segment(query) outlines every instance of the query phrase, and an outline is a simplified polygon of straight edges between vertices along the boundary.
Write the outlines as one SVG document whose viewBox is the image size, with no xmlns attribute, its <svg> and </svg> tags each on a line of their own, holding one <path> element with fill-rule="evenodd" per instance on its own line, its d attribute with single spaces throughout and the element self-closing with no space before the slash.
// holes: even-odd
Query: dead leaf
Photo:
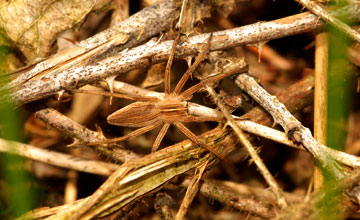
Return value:
<svg viewBox="0 0 360 220">
<path fill-rule="evenodd" d="M 210 1 L 190 0 L 177 0 L 176 3 L 177 7 L 181 7 L 180 17 L 178 22 L 175 27 L 178 28 L 180 33 L 185 34 L 187 37 L 192 36 L 198 33 L 202 33 L 202 29 L 203 19 L 211 17 L 211 12 L 216 10 L 225 17 L 226 17 L 232 12 L 235 5 L 235 0 L 214 0 Z"/>
<path fill-rule="evenodd" d="M 181 9 L 179 21 L 176 26 L 179 30 L 180 33 L 184 34 L 189 37 L 190 36 L 195 35 L 197 31 L 194 29 L 195 25 L 199 23 L 203 23 L 202 19 L 207 18 L 211 16 L 211 6 L 209 1 L 203 1 L 195 0 L 197 1 L 189 0 L 183 0 L 181 5 Z"/>
<path fill-rule="evenodd" d="M 158 64 L 152 65 L 147 72 L 145 80 L 142 82 L 141 87 L 143 88 L 147 88 L 156 86 L 160 84 L 164 81 L 165 65 L 165 63 L 160 63 Z"/>
<path fill-rule="evenodd" d="M 217 9 L 217 11 L 223 15 L 225 17 L 226 17 L 232 12 L 235 5 L 235 0 L 214 0 L 213 5 L 214 5 L 213 7 Z"/>
<path fill-rule="evenodd" d="M 104 0 L 100 1 L 92 0 L 71 1 L 61 0 L 57 1 L 43 0 L 28 0 L 22 1 L 16 0 L 14 1 L 2 1 L 0 11 L 0 26 L 6 33 L 7 37 L 12 40 L 17 48 L 22 51 L 27 60 L 31 62 L 35 60 L 49 56 L 51 53 L 51 48 L 53 43 L 56 38 L 57 34 L 81 24 L 90 12 L 102 10 L 109 10 L 113 5 L 111 0 Z"/>
</svg>

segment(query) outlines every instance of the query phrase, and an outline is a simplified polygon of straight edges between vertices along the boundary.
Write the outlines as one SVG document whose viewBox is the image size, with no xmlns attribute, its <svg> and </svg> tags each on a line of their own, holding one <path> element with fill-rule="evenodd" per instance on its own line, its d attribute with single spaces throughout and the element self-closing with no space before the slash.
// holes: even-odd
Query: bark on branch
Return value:
<svg viewBox="0 0 360 220">
<path fill-rule="evenodd" d="M 152 40 L 145 44 L 129 50 L 121 52 L 115 56 L 109 57 L 95 64 L 85 66 L 75 67 L 50 75 L 46 75 L 34 80 L 25 83 L 16 91 L 0 99 L 6 98 L 12 101 L 18 105 L 22 105 L 30 102 L 48 97 L 62 90 L 70 90 L 75 88 L 75 87 L 93 83 L 100 80 L 103 80 L 111 76 L 127 72 L 136 69 L 146 67 L 153 63 L 159 63 L 167 60 L 171 51 L 172 41 L 158 42 Z M 323 26 L 323 22 L 319 21 L 317 16 L 309 13 L 303 13 L 269 22 L 261 22 L 236 28 L 213 33 L 210 50 L 220 50 L 241 45 L 253 44 L 305 32 L 311 31 Z M 201 34 L 190 38 L 185 42 L 177 46 L 175 57 L 180 58 L 187 56 L 198 54 L 198 49 L 208 38 L 210 34 Z M 359 20 L 360 10 L 358 7 L 349 8 L 345 7 L 336 11 L 335 15 L 344 15 L 355 20 Z"/>
</svg>

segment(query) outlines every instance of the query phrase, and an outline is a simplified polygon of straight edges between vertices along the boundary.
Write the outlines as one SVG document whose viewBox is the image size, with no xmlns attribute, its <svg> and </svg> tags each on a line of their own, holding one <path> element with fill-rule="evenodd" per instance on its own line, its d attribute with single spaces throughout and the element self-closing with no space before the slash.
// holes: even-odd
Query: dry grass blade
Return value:
<svg viewBox="0 0 360 220">
<path fill-rule="evenodd" d="M 184 198 L 179 209 L 177 214 L 176 215 L 176 220 L 182 220 L 184 217 L 191 204 L 197 193 L 199 189 L 200 180 L 207 166 L 209 161 L 207 161 L 207 162 L 203 164 L 195 169 L 195 174 L 192 179 L 192 180 L 187 188 L 187 190 Z"/>
<path fill-rule="evenodd" d="M 103 185 L 91 196 L 83 200 L 76 205 L 66 210 L 61 211 L 48 219 L 89 219 L 95 217 L 99 217 L 107 215 L 118 210 L 122 207 L 152 191 L 176 176 L 194 168 L 204 166 L 204 164 L 213 165 L 215 161 L 213 156 L 201 147 L 193 144 L 189 141 L 184 141 L 175 145 L 146 156 L 142 158 L 131 161 L 125 163 L 115 171 Z M 226 146 L 233 146 L 233 138 L 228 137 L 229 132 L 222 132 L 216 129 L 203 135 L 207 137 L 207 143 L 214 147 L 219 148 Z"/>
<path fill-rule="evenodd" d="M 328 39 L 328 35 L 325 31 L 316 35 L 315 44 L 316 48 L 315 53 L 315 83 L 314 108 L 314 138 L 320 143 L 326 145 L 327 117 L 328 95 L 327 91 L 328 77 L 328 54 L 329 50 Z M 314 171 L 314 189 L 319 188 L 323 183 L 323 177 L 320 169 L 316 167 Z"/>
</svg>

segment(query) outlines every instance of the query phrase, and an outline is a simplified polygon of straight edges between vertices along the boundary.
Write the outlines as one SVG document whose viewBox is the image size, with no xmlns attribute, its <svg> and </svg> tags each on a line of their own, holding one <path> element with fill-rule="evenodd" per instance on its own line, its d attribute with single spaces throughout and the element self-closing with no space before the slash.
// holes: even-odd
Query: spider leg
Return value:
<svg viewBox="0 0 360 220">
<path fill-rule="evenodd" d="M 155 152 L 158 148 L 168 129 L 170 125 L 170 123 L 166 122 L 163 126 L 158 135 L 156 139 L 153 144 L 152 148 L 152 152 Z"/>
<path fill-rule="evenodd" d="M 94 142 L 88 143 L 87 146 L 91 146 L 103 144 L 113 143 L 126 140 L 132 137 L 135 137 L 147 132 L 161 125 L 163 123 L 160 121 L 157 122 L 151 125 L 145 126 L 141 128 L 137 129 L 136 130 L 131 132 L 128 134 L 121 137 L 110 139 L 104 141 Z"/>
<path fill-rule="evenodd" d="M 179 40 L 180 36 L 179 34 L 174 41 L 173 42 L 173 43 L 170 55 L 166 66 L 165 73 L 164 85 L 165 87 L 165 93 L 166 95 L 170 94 L 170 86 L 171 82 L 170 78 L 171 74 L 171 68 L 176 49 L 176 46 Z"/>
<path fill-rule="evenodd" d="M 80 90 L 69 90 L 73 93 L 80 93 L 96 95 L 106 96 L 111 98 L 113 97 L 117 98 L 121 98 L 131 100 L 136 100 L 135 98 L 128 95 L 123 94 L 119 94 L 111 92 L 102 91 L 86 90 L 82 89 Z"/>
<path fill-rule="evenodd" d="M 158 99 L 154 97 L 139 96 L 135 96 L 124 94 L 115 93 L 111 92 L 101 91 L 85 90 L 83 89 L 79 90 L 73 89 L 75 90 L 69 90 L 70 92 L 75 93 L 81 93 L 88 94 L 99 95 L 108 97 L 112 98 L 119 98 L 131 100 L 142 101 L 157 101 Z"/>
<path fill-rule="evenodd" d="M 247 67 L 245 66 L 241 63 L 234 63 L 223 72 L 220 73 L 210 77 L 206 78 L 202 80 L 198 83 L 181 93 L 180 96 L 182 100 L 186 100 L 190 99 L 192 95 L 204 86 L 222 79 L 230 76 L 237 73 L 240 73 L 246 70 Z"/>
<path fill-rule="evenodd" d="M 173 94 L 179 94 L 183 87 L 187 81 L 189 77 L 194 71 L 203 59 L 208 51 L 210 47 L 211 35 L 210 36 L 206 44 L 203 46 L 201 51 L 199 55 L 196 59 L 195 61 L 188 69 L 184 74 L 181 79 L 180 79 L 173 92 Z"/>
<path fill-rule="evenodd" d="M 179 122 L 174 122 L 175 126 L 184 134 L 192 141 L 197 144 L 201 146 L 212 153 L 220 159 L 224 161 L 226 161 L 224 157 L 209 146 L 201 140 L 186 127 L 183 123 Z"/>
</svg>

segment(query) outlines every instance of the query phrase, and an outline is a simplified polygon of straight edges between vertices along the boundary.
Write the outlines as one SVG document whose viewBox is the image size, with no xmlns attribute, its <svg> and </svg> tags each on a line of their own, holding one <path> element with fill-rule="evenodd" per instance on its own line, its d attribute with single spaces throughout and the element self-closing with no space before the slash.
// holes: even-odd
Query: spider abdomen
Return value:
<svg viewBox="0 0 360 220">
<path fill-rule="evenodd" d="M 141 101 L 130 104 L 121 109 L 116 111 L 107 117 L 108 123 L 113 125 L 131 127 L 141 127 L 150 125 L 155 123 L 162 119 L 158 116 L 160 116 L 160 110 L 157 103 L 153 102 L 140 102 Z"/>
</svg>

